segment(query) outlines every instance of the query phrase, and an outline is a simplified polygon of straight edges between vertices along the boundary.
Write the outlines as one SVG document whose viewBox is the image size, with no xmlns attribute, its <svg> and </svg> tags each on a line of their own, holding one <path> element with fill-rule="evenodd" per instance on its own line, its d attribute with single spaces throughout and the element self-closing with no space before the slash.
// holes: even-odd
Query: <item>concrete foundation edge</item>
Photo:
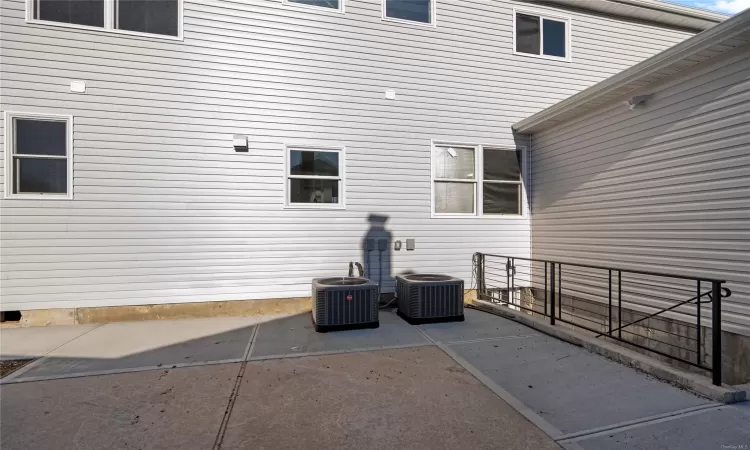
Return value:
<svg viewBox="0 0 750 450">
<path fill-rule="evenodd" d="M 466 303 L 474 308 L 501 316 L 520 323 L 557 338 L 579 346 L 625 365 L 629 366 L 667 382 L 674 384 L 700 395 L 725 404 L 737 403 L 746 400 L 746 391 L 730 387 L 713 385 L 709 379 L 693 373 L 686 372 L 639 353 L 634 352 L 616 344 L 591 337 L 579 332 L 565 328 L 553 326 L 540 320 L 502 306 L 489 304 L 481 301 L 471 300 Z"/>
<path fill-rule="evenodd" d="M 290 298 L 182 303 L 71 308 L 22 310 L 21 322 L 4 322 L 1 327 L 25 327 L 63 325 L 91 324 L 147 320 L 161 320 L 212 317 L 278 314 L 296 314 L 311 311 L 311 297 Z M 464 290 L 464 302 L 470 303 L 476 300 L 476 290 Z"/>
<path fill-rule="evenodd" d="M 2 327 L 27 327 L 61 325 L 91 324 L 148 320 L 160 320 L 194 318 L 244 316 L 278 314 L 294 314 L 307 312 L 311 311 L 311 301 L 309 297 L 293 298 L 186 303 L 97 307 L 58 309 L 26 310 L 21 311 L 22 317 L 20 322 L 12 323 L 4 322 Z"/>
</svg>

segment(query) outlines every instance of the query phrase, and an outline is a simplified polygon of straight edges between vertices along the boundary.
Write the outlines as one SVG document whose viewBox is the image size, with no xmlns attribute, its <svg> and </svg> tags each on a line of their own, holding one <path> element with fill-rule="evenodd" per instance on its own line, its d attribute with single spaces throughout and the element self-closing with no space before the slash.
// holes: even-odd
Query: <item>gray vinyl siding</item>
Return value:
<svg viewBox="0 0 750 450">
<path fill-rule="evenodd" d="M 283 5 L 281 0 L 184 1 L 184 42 L 25 23 L 23 1 L 2 0 L 2 110 L 74 115 L 74 199 L 70 201 L 1 199 L 0 238 L 3 310 L 294 297 L 310 295 L 310 278 L 346 274 L 349 261 L 363 261 L 362 243 L 371 213 L 386 215 L 393 240 L 416 239 L 416 251 L 392 251 L 391 275 L 407 271 L 448 273 L 470 282 L 473 251 L 530 255 L 529 218 L 430 218 L 430 140 L 516 146 L 511 124 L 687 38 L 692 33 L 577 12 L 563 12 L 573 20 L 573 63 L 512 55 L 512 8 L 517 7 L 545 12 L 555 10 L 522 2 L 493 1 L 437 2 L 437 28 L 381 21 L 380 0 L 351 0 L 342 14 Z M 346 210 L 301 211 L 284 208 L 284 144 L 329 145 L 346 148 Z M 248 135 L 249 153 L 234 153 L 232 135 Z M 69 93 L 70 80 L 86 80 L 87 94 Z M 397 100 L 385 100 L 384 89 L 396 89 Z M 384 291 L 394 288 L 388 279 Z"/>
<path fill-rule="evenodd" d="M 645 108 L 631 111 L 620 101 L 533 135 L 532 188 L 532 255 L 537 258 L 611 265 L 725 279 L 732 296 L 723 300 L 723 318 L 730 330 L 750 335 L 750 157 L 750 46 L 744 46 L 700 65 L 671 80 L 642 88 L 633 94 L 654 94 Z M 655 303 L 642 299 L 646 305 Z"/>
</svg>

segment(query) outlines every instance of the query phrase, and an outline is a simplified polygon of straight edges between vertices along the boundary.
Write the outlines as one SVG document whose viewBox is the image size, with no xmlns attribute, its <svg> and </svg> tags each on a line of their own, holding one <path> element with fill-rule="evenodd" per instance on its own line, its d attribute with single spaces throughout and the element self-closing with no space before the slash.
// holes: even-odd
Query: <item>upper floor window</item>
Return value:
<svg viewBox="0 0 750 450">
<path fill-rule="evenodd" d="M 343 12 L 343 8 L 344 0 L 284 0 L 284 3 L 289 4 L 301 6 L 306 6 L 316 8 L 321 8 L 336 11 Z"/>
<path fill-rule="evenodd" d="M 5 118 L 6 134 L 8 147 L 6 152 L 5 197 L 32 198 L 72 198 L 72 117 L 66 116 L 7 112 Z"/>
<path fill-rule="evenodd" d="M 29 20 L 35 22 L 54 23 L 60 25 L 101 29 L 132 34 L 142 34 L 181 38 L 182 30 L 182 0 L 29 0 Z"/>
<path fill-rule="evenodd" d="M 383 0 L 383 18 L 407 22 L 411 22 L 429 25 L 434 25 L 435 19 L 435 0 Z"/>
<path fill-rule="evenodd" d="M 515 53 L 538 56 L 548 58 L 570 60 L 570 19 L 519 12 L 515 12 L 514 21 L 514 27 L 515 33 L 514 37 Z"/>
</svg>

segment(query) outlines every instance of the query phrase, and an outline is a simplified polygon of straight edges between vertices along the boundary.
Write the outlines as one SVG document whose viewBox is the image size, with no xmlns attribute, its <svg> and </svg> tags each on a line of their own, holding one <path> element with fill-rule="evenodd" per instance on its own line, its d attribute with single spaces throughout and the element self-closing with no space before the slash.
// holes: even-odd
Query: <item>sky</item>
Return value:
<svg viewBox="0 0 750 450">
<path fill-rule="evenodd" d="M 701 8 L 724 13 L 729 14 L 736 14 L 750 7 L 750 0 L 667 0 L 671 3 L 674 3 Z"/>
</svg>

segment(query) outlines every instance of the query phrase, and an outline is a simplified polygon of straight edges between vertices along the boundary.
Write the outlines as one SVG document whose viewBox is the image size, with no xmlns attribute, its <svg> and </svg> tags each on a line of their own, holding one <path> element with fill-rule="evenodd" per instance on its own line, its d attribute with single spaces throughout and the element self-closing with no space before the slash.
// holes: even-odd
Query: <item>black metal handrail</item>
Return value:
<svg viewBox="0 0 750 450">
<path fill-rule="evenodd" d="M 558 321 L 597 333 L 596 338 L 604 336 L 711 372 L 714 385 L 721 385 L 721 299 L 731 296 L 731 291 L 722 286 L 726 281 L 719 279 L 612 267 L 482 253 L 475 253 L 474 258 L 474 271 L 478 299 L 502 303 L 548 317 L 552 326 Z M 623 274 L 659 278 L 655 283 L 637 279 L 625 280 L 628 284 L 640 286 L 640 292 L 644 290 L 668 291 L 673 290 L 679 291 L 675 296 L 690 292 L 683 286 L 688 282 L 695 282 L 695 290 L 690 298 L 660 309 L 649 315 L 631 307 L 628 314 L 644 316 L 623 324 Z M 696 305 L 695 314 L 695 337 L 678 335 L 678 341 L 694 341 L 692 349 L 653 338 L 651 331 L 659 331 L 669 334 L 674 332 L 649 328 L 649 337 L 638 333 L 636 325 L 663 314 L 692 304 Z M 702 332 L 701 305 L 711 304 L 711 364 L 707 365 L 702 356 L 705 339 Z M 567 286 L 567 294 L 570 301 L 568 311 L 563 315 L 563 268 L 579 268 L 606 272 L 606 276 L 573 272 Z M 543 304 L 537 305 L 533 295 L 531 307 L 525 306 L 521 300 L 515 301 L 515 293 L 522 288 L 540 291 L 542 284 L 543 277 Z M 575 297 L 581 302 L 606 306 L 606 313 L 600 313 L 572 304 Z M 663 347 L 696 354 L 694 358 L 683 357 L 665 351 Z M 635 291 L 635 296 L 657 298 L 661 301 L 675 300 Z M 656 341 L 661 350 L 637 341 Z M 573 313 L 586 310 L 590 317 L 579 316 Z M 594 282 L 580 281 L 588 276 L 595 278 Z M 600 286 L 598 280 L 606 279 L 606 288 Z M 710 290 L 702 290 L 702 283 L 710 284 Z M 507 298 L 494 296 L 499 293 L 507 292 Z M 587 322 L 597 323 L 600 328 L 596 329 Z M 585 300 L 581 293 L 595 300 Z M 667 284 L 663 279 L 671 280 L 673 284 Z M 626 301 L 626 306 L 638 304 Z M 606 289 L 607 300 L 602 299 Z M 613 275 L 616 275 L 616 287 L 614 283 Z M 541 310 L 533 306 L 544 306 Z M 518 272 L 527 268 L 528 272 Z"/>
</svg>

